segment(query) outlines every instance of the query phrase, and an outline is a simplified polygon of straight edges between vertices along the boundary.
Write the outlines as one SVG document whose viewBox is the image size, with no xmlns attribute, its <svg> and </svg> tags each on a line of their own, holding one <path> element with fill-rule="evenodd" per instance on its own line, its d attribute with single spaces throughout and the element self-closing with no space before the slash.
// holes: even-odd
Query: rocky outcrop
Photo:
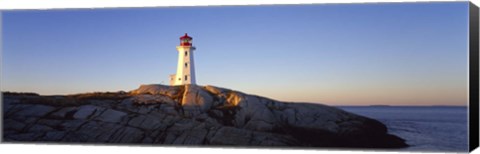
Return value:
<svg viewBox="0 0 480 154">
<path fill-rule="evenodd" d="M 196 145 L 285 146 L 376 148 L 398 148 L 407 146 L 402 139 L 387 133 L 387 128 L 380 122 L 335 108 L 319 104 L 281 102 L 232 90 L 210 86 L 187 85 L 183 86 L 144 85 L 130 92 L 106 93 L 95 93 L 61 96 L 22 95 L 9 93 L 3 93 L 3 117 L 3 139 L 8 142 L 23 141 L 94 143 L 157 144 Z"/>
</svg>

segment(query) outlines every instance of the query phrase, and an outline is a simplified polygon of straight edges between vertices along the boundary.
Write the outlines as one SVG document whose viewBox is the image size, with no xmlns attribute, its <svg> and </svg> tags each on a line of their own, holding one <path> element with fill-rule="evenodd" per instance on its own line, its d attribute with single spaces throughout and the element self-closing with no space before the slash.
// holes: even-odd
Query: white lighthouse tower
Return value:
<svg viewBox="0 0 480 154">
<path fill-rule="evenodd" d="M 192 84 L 196 84 L 195 75 L 194 63 L 193 52 L 196 48 L 192 45 L 192 37 L 188 36 L 186 32 L 185 35 L 181 37 L 180 38 L 180 45 L 176 47 L 179 54 L 178 55 L 178 61 L 177 70 L 176 74 L 174 74 L 170 75 L 170 85 L 177 85 Z"/>
</svg>

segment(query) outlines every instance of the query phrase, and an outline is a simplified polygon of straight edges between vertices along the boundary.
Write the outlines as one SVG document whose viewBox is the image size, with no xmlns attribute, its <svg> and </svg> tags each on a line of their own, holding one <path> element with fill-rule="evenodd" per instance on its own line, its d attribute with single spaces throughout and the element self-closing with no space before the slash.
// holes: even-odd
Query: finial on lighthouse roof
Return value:
<svg viewBox="0 0 480 154">
<path fill-rule="evenodd" d="M 189 34 L 185 33 L 185 35 L 179 38 L 182 39 L 191 39 L 193 38 L 187 35 Z"/>
</svg>

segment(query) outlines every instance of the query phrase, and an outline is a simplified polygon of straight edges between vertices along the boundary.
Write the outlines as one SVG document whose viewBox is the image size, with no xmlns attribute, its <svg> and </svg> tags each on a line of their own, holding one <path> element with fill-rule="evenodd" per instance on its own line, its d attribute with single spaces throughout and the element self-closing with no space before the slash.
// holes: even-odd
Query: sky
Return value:
<svg viewBox="0 0 480 154">
<path fill-rule="evenodd" d="M 444 2 L 440 3 L 389 3 L 290 5 L 238 6 L 130 8 L 106 9 L 11 10 L 2 12 L 1 91 L 34 92 L 44 95 L 71 94 L 98 91 L 128 91 L 136 89 L 142 84 L 169 84 L 169 74 L 175 74 L 178 54 L 176 50 L 180 37 L 186 33 L 193 37 L 195 65 L 197 84 L 218 86 L 283 101 L 321 103 L 331 105 L 465 105 L 468 101 L 468 2 Z"/>
</svg>

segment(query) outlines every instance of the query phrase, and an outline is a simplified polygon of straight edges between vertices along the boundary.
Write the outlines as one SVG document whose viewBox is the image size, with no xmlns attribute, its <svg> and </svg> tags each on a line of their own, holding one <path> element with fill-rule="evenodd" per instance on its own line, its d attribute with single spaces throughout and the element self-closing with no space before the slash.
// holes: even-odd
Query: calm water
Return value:
<svg viewBox="0 0 480 154">
<path fill-rule="evenodd" d="M 410 147 L 402 150 L 411 151 L 437 151 L 460 152 L 464 152 L 468 151 L 468 113 L 466 107 L 379 107 L 372 106 L 370 107 L 338 107 L 344 110 L 378 120 L 385 124 L 388 128 L 389 133 L 396 135 L 406 140 Z"/>
</svg>

